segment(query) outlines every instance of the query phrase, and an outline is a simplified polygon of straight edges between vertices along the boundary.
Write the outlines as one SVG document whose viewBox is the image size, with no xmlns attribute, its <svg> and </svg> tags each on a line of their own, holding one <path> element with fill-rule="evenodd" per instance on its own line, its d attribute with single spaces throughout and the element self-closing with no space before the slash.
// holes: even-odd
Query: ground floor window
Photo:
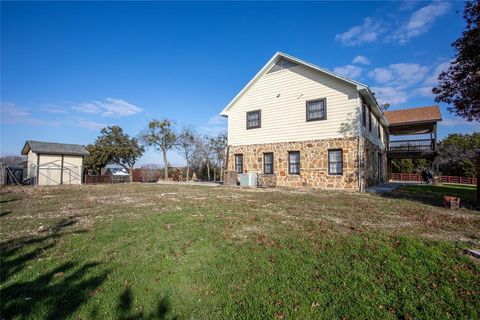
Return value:
<svg viewBox="0 0 480 320">
<path fill-rule="evenodd" d="M 296 151 L 294 152 L 289 152 L 289 174 L 295 174 L 299 175 L 300 173 L 300 152 Z"/>
<path fill-rule="evenodd" d="M 273 174 L 273 153 L 264 153 L 264 174 Z"/>
<path fill-rule="evenodd" d="M 343 173 L 343 160 L 342 151 L 341 149 L 338 149 L 334 150 L 329 150 L 328 152 L 329 168 L 329 175 L 342 175 Z"/>
<path fill-rule="evenodd" d="M 243 154 L 238 154 L 236 155 L 235 156 L 235 168 L 236 172 L 240 174 L 243 173 Z"/>
</svg>

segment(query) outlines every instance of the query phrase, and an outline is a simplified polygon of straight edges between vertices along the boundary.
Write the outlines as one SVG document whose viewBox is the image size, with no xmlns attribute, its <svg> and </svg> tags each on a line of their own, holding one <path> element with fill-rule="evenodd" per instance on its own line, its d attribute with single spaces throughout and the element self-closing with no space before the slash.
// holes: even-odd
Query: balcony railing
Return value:
<svg viewBox="0 0 480 320">
<path fill-rule="evenodd" d="M 419 139 L 417 140 L 408 140 L 390 141 L 387 143 L 388 147 L 388 151 L 392 153 L 398 153 L 421 152 L 428 152 L 435 151 L 436 147 L 435 139 Z"/>
</svg>

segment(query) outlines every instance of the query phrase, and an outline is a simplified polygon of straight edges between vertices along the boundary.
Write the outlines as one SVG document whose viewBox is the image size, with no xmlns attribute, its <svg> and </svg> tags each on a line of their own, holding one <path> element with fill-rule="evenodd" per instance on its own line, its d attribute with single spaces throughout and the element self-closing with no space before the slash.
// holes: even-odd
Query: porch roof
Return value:
<svg viewBox="0 0 480 320">
<path fill-rule="evenodd" d="M 426 123 L 437 122 L 442 120 L 441 114 L 438 106 L 426 106 L 422 107 L 418 107 L 414 108 L 391 111 L 385 111 L 385 115 L 388 121 L 390 126 L 410 124 Z"/>
<path fill-rule="evenodd" d="M 435 130 L 437 122 L 442 120 L 441 114 L 438 106 L 427 106 L 421 107 L 391 111 L 387 111 L 384 113 L 389 123 L 389 133 L 393 135 L 405 135 L 418 134 L 433 133 Z"/>
</svg>

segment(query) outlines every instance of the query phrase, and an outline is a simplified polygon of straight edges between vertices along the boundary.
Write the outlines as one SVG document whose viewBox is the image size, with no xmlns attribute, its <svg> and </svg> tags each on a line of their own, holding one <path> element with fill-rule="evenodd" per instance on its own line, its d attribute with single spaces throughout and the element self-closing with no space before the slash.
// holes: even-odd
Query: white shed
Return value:
<svg viewBox="0 0 480 320">
<path fill-rule="evenodd" d="M 22 150 L 22 155 L 27 155 L 27 176 L 31 185 L 49 185 L 72 184 L 81 184 L 83 173 L 83 157 L 90 154 L 83 145 L 45 142 L 27 140 Z"/>
</svg>

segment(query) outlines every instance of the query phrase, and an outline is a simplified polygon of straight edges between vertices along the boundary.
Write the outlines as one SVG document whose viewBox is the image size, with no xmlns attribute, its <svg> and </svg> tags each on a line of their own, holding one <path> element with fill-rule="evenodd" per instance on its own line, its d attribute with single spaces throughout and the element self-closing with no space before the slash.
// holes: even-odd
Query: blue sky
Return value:
<svg viewBox="0 0 480 320">
<path fill-rule="evenodd" d="M 438 73 L 447 66 L 454 53 L 451 44 L 464 29 L 463 2 L 440 2 L 406 1 L 402 2 L 256 2 L 167 3 L 161 2 L 1 2 L 1 152 L 5 154 L 19 154 L 25 140 L 30 139 L 84 144 L 93 143 L 102 126 L 119 124 L 131 135 L 137 135 L 150 119 L 167 117 L 176 121 L 178 126 L 192 123 L 202 134 L 214 134 L 226 128 L 226 121 L 217 115 L 223 108 L 272 56 L 278 50 L 369 84 L 380 100 L 391 104 L 393 109 L 435 104 L 430 92 Z M 469 123 L 448 113 L 445 105 L 441 105 L 444 119 L 439 129 L 440 138 L 452 132 L 471 132 L 480 130 L 479 123 Z M 139 163 L 161 163 L 161 156 L 151 151 L 146 153 Z M 183 163 L 179 156 L 172 154 L 171 161 L 174 165 Z"/>
</svg>

